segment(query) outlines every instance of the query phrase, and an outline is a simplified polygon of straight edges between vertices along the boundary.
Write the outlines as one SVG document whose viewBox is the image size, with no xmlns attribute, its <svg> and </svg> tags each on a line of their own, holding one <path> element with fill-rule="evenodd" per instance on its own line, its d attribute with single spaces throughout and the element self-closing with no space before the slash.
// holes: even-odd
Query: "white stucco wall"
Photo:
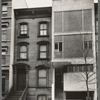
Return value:
<svg viewBox="0 0 100 100">
<path fill-rule="evenodd" d="M 87 90 L 86 85 L 86 80 L 85 82 L 86 78 L 86 74 L 80 72 L 76 73 L 72 72 L 74 73 L 64 73 L 63 77 L 64 85 L 64 91 L 86 91 Z M 94 91 L 95 89 L 95 83 L 94 85 L 95 81 L 96 76 L 95 78 L 93 74 L 89 79 L 89 81 L 91 80 L 93 81 L 89 82 L 89 83 L 88 86 L 89 84 L 89 89 L 90 91 Z M 92 74 L 91 72 L 90 75 Z"/>
</svg>

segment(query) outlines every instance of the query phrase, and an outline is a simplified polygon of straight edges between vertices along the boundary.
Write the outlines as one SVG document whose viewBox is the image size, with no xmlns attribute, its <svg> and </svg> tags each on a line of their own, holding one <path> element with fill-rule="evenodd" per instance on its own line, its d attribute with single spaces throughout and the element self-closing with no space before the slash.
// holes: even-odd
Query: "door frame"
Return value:
<svg viewBox="0 0 100 100">
<path fill-rule="evenodd" d="M 26 86 L 28 86 L 29 74 L 29 70 L 30 66 L 28 64 L 20 63 L 16 63 L 18 64 L 14 64 L 13 67 L 13 89 L 16 90 L 17 90 L 17 69 L 21 68 L 25 68 L 26 72 Z"/>
</svg>

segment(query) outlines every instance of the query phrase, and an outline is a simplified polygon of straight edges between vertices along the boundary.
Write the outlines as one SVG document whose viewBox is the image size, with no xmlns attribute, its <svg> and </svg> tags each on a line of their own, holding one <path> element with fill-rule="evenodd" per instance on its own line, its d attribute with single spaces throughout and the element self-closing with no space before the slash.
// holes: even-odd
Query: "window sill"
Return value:
<svg viewBox="0 0 100 100">
<path fill-rule="evenodd" d="M 29 36 L 18 36 L 18 38 L 29 38 Z"/>
<path fill-rule="evenodd" d="M 28 61 L 30 59 L 17 59 L 17 61 Z"/>
<path fill-rule="evenodd" d="M 38 35 L 38 37 L 49 37 L 49 35 Z"/>
<path fill-rule="evenodd" d="M 39 58 L 36 60 L 49 60 L 49 58 Z"/>
</svg>

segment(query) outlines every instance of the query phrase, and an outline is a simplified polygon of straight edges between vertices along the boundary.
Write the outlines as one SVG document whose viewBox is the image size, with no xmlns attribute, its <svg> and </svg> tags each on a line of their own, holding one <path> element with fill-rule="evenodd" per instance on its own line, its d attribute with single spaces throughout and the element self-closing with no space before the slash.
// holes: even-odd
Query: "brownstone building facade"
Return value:
<svg viewBox="0 0 100 100">
<path fill-rule="evenodd" d="M 44 100 L 51 99 L 51 90 L 52 76 L 51 59 L 51 8 L 49 7 L 45 7 L 47 8 L 41 8 L 23 9 L 15 9 L 15 30 L 14 49 L 14 62 L 13 66 L 14 70 L 13 76 L 14 74 L 13 81 L 13 85 L 14 91 L 23 91 L 25 88 L 26 86 L 27 90 L 27 100 Z"/>
</svg>

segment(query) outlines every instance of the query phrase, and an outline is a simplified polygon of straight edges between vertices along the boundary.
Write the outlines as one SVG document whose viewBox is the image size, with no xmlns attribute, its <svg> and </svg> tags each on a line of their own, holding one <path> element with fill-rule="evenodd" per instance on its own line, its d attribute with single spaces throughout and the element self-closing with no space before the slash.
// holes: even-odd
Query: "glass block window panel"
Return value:
<svg viewBox="0 0 100 100">
<path fill-rule="evenodd" d="M 38 100 L 47 100 L 45 95 L 39 95 L 38 98 Z"/>
<path fill-rule="evenodd" d="M 48 32 L 47 27 L 47 23 L 40 23 L 40 36 L 46 36 L 47 34 L 47 30 Z"/>
<path fill-rule="evenodd" d="M 20 34 L 23 35 L 27 35 L 27 27 L 28 29 L 27 24 L 23 24 L 20 26 L 21 28 L 20 32 L 21 30 Z"/>
<path fill-rule="evenodd" d="M 83 28 L 84 26 L 84 31 L 92 31 L 92 10 L 88 10 L 90 9 L 86 10 L 83 10 L 83 19 L 84 25 Z"/>
<path fill-rule="evenodd" d="M 64 28 L 64 32 L 77 31 L 75 32 L 83 30 L 82 29 L 82 11 L 66 11 L 68 12 L 63 12 L 64 14 L 64 26 L 63 24 Z"/>
<path fill-rule="evenodd" d="M 47 45 L 40 45 L 40 58 L 47 58 Z"/>
<path fill-rule="evenodd" d="M 62 32 L 62 12 L 55 12 L 54 15 L 54 32 Z"/>
<path fill-rule="evenodd" d="M 20 46 L 20 59 L 26 59 L 27 57 L 27 46 Z"/>
<path fill-rule="evenodd" d="M 41 86 L 46 86 L 47 82 L 47 74 L 46 69 L 40 69 L 38 73 L 38 79 L 39 77 L 38 81 L 38 85 Z"/>
</svg>

